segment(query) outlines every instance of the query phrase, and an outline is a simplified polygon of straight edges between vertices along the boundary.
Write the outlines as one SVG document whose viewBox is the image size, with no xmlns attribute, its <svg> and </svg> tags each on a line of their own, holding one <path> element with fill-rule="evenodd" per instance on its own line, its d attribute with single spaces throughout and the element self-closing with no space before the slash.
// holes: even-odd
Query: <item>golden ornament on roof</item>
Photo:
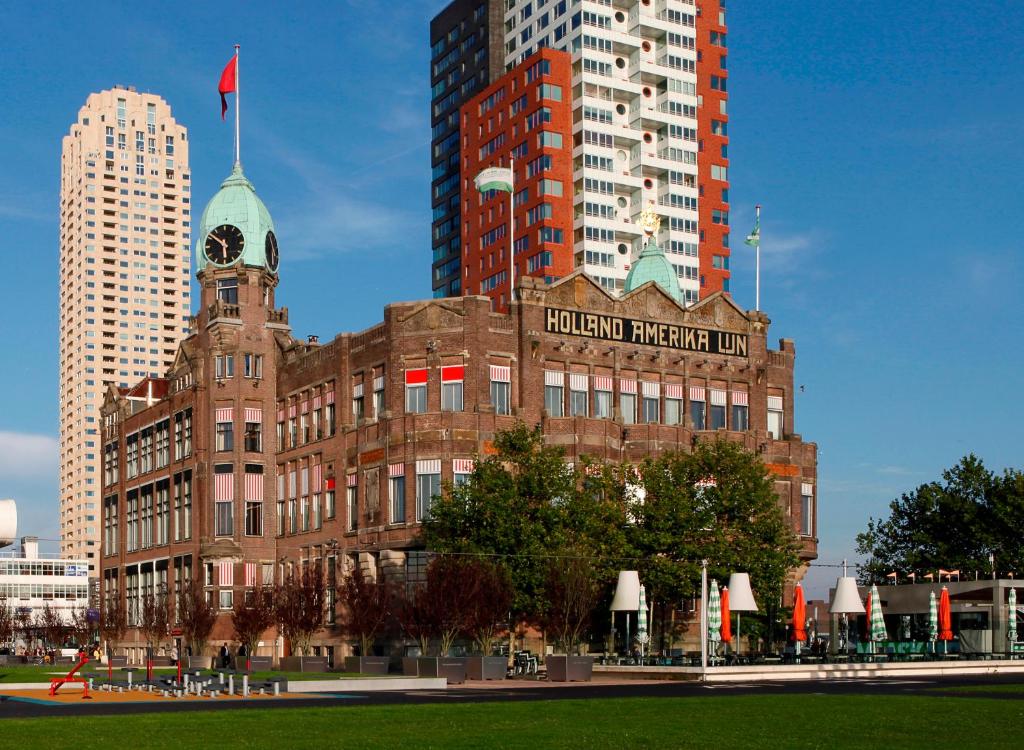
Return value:
<svg viewBox="0 0 1024 750">
<path fill-rule="evenodd" d="M 659 216 L 654 210 L 653 206 L 650 206 L 640 214 L 638 223 L 647 235 L 652 235 L 656 234 L 660 226 L 661 220 Z"/>
</svg>

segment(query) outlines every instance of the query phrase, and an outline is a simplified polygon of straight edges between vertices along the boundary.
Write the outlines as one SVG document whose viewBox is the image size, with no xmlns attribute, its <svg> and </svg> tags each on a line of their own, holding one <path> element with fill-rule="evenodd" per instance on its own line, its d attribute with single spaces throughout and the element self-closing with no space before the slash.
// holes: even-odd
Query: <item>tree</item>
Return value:
<svg viewBox="0 0 1024 750">
<path fill-rule="evenodd" d="M 145 639 L 151 659 L 153 650 L 159 646 L 166 640 L 169 631 L 170 615 L 169 603 L 165 591 L 161 589 L 154 592 L 148 592 L 142 596 L 138 628 Z"/>
<path fill-rule="evenodd" d="M 568 654 L 578 654 L 583 637 L 600 594 L 600 589 L 595 571 L 589 560 L 574 554 L 578 550 L 568 549 L 567 556 L 549 561 L 547 582 L 545 590 L 549 605 L 544 620 L 545 627 Z"/>
<path fill-rule="evenodd" d="M 203 654 L 208 640 L 216 621 L 217 614 L 207 599 L 199 579 L 192 579 L 183 586 L 178 595 L 176 616 L 182 630 L 183 637 L 191 650 L 191 654 L 198 657 Z"/>
<path fill-rule="evenodd" d="M 82 606 L 71 611 L 69 625 L 69 634 L 74 641 L 79 646 L 85 646 L 91 642 L 94 634 L 94 622 L 89 615 L 89 608 Z"/>
<path fill-rule="evenodd" d="M 13 641 L 16 629 L 16 621 L 14 613 L 5 596 L 0 598 L 0 644 L 7 645 Z"/>
<path fill-rule="evenodd" d="M 472 561 L 479 581 L 476 596 L 470 601 L 466 622 L 466 632 L 474 641 L 483 656 L 491 655 L 499 630 L 503 623 L 507 622 L 513 597 L 513 593 L 508 573 L 503 567 L 481 558 Z"/>
<path fill-rule="evenodd" d="M 430 641 L 435 629 L 432 620 L 433 611 L 428 603 L 428 599 L 425 595 L 425 586 L 407 583 L 399 592 L 396 597 L 396 615 L 400 626 L 407 636 L 417 642 L 422 656 L 427 656 L 429 652 Z"/>
<path fill-rule="evenodd" d="M 546 446 L 542 433 L 519 423 L 512 428 L 494 435 L 495 455 L 477 461 L 467 483 L 455 486 L 447 486 L 431 507 L 430 517 L 423 526 L 423 540 L 427 548 L 438 553 L 481 553 L 501 559 L 507 567 L 514 592 L 513 609 L 531 614 L 543 611 L 545 604 L 543 592 L 547 574 L 547 556 L 564 545 L 564 504 L 576 492 L 578 473 L 566 463 L 562 449 Z"/>
<path fill-rule="evenodd" d="M 274 595 L 273 589 L 269 587 L 258 587 L 254 590 L 247 593 L 235 607 L 232 613 L 232 621 L 237 640 L 245 647 L 248 670 L 250 658 L 255 651 L 264 632 L 275 624 L 276 619 Z"/>
<path fill-rule="evenodd" d="M 1020 544 L 1020 530 L 1024 524 L 1024 475 L 1011 469 L 999 476 L 986 469 L 980 459 L 972 454 L 965 457 L 955 466 L 942 472 L 942 480 L 923 484 L 890 503 L 888 519 L 869 519 L 867 529 L 857 536 L 857 552 L 867 557 L 867 563 L 861 567 L 860 576 L 864 583 L 882 583 L 890 571 L 925 572 L 941 569 L 957 569 L 967 571 L 990 571 L 989 554 L 994 555 L 998 568 L 1017 572 L 1024 563 L 1024 549 Z"/>
<path fill-rule="evenodd" d="M 283 586 L 278 589 L 275 607 L 278 623 L 284 635 L 301 655 L 307 655 L 312 638 L 323 626 L 325 621 L 326 591 L 326 583 L 322 566 L 308 564 L 301 566 L 301 572 L 289 574 Z"/>
<path fill-rule="evenodd" d="M 113 591 L 114 595 L 107 599 L 100 613 L 99 629 L 101 637 L 106 641 L 107 645 L 108 658 L 113 655 L 113 648 L 118 641 L 122 640 L 127 630 L 127 619 L 124 605 L 117 591 Z"/>
<path fill-rule="evenodd" d="M 393 608 L 394 590 L 382 577 L 375 581 L 367 578 L 359 565 L 352 572 L 339 586 L 339 594 L 344 606 L 341 615 L 342 628 L 348 637 L 359 639 L 360 656 L 370 656 L 375 638 L 385 628 Z"/>
<path fill-rule="evenodd" d="M 45 645 L 49 650 L 54 651 L 60 648 L 66 640 L 69 630 L 69 626 L 65 621 L 61 611 L 52 607 L 47 601 L 41 610 L 37 613 L 34 625 L 36 630 L 41 634 Z"/>
</svg>

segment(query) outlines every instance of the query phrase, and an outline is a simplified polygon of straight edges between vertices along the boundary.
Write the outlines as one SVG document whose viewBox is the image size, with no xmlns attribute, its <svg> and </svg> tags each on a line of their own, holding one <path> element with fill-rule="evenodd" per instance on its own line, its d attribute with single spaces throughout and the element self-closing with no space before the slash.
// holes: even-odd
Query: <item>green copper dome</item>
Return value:
<svg viewBox="0 0 1024 750">
<path fill-rule="evenodd" d="M 636 261 L 632 266 L 626 278 L 624 292 L 628 293 L 651 281 L 655 282 L 675 300 L 680 304 L 684 304 L 683 297 L 679 285 L 677 275 L 672 265 L 658 246 L 654 235 L 649 235 L 647 244 Z"/>
<path fill-rule="evenodd" d="M 253 184 L 245 177 L 240 163 L 236 162 L 230 175 L 205 207 L 200 221 L 196 244 L 196 271 L 201 271 L 208 266 L 223 267 L 238 265 L 264 267 L 273 272 L 277 272 L 276 240 L 273 221 L 265 205 L 256 193 Z M 231 228 L 239 229 L 243 240 L 240 255 L 233 257 L 234 252 L 229 252 L 226 245 L 223 252 L 218 245 L 211 245 L 218 257 L 208 257 L 206 249 L 207 239 L 212 231 L 228 226 L 218 234 L 237 242 L 238 233 Z"/>
</svg>

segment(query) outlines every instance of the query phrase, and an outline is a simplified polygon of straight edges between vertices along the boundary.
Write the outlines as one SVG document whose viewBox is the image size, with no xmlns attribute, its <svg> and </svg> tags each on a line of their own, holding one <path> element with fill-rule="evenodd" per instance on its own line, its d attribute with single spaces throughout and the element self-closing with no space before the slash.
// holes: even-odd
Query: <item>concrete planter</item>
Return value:
<svg viewBox="0 0 1024 750">
<path fill-rule="evenodd" d="M 410 677 L 419 677 L 419 664 L 418 666 L 419 657 L 412 656 L 414 657 L 402 657 L 402 675 Z"/>
<path fill-rule="evenodd" d="M 251 671 L 270 671 L 273 667 L 273 658 L 270 656 L 252 656 L 248 658 Z M 238 658 L 239 668 L 244 668 L 246 659 L 242 658 Z"/>
<path fill-rule="evenodd" d="M 500 656 L 470 656 L 465 658 L 467 677 L 471 680 L 505 680 L 507 673 L 507 658 Z"/>
<path fill-rule="evenodd" d="M 327 658 L 323 656 L 291 656 L 287 657 L 281 657 L 279 667 L 281 671 L 304 672 L 326 672 L 328 667 L 327 662 Z"/>
<path fill-rule="evenodd" d="M 390 659 L 387 657 L 373 656 L 351 656 L 344 659 L 345 671 L 366 674 L 384 675 L 388 674 Z"/>
<path fill-rule="evenodd" d="M 418 657 L 418 663 L 419 677 L 443 677 L 447 679 L 448 684 L 463 684 L 466 679 L 466 662 L 464 658 L 446 657 Z"/>
<path fill-rule="evenodd" d="M 183 661 L 183 665 L 189 670 L 202 669 L 210 669 L 212 665 L 212 657 L 208 656 L 186 656 Z M 115 660 L 122 657 L 114 657 Z M 114 666 L 117 666 L 116 661 Z"/>
<path fill-rule="evenodd" d="M 546 658 L 545 662 L 547 670 L 547 680 L 552 681 L 566 682 L 573 681 L 592 681 L 594 658 L 586 656 L 550 655 Z"/>
</svg>

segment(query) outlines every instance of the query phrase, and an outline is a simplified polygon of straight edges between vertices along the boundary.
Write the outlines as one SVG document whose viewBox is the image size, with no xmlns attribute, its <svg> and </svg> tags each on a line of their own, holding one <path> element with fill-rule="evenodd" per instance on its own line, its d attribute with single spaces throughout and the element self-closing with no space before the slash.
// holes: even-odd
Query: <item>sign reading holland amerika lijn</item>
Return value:
<svg viewBox="0 0 1024 750">
<path fill-rule="evenodd" d="M 633 319 L 594 313 L 545 308 L 545 331 L 552 334 L 569 335 L 714 354 L 748 356 L 748 339 L 746 334 Z"/>
</svg>

